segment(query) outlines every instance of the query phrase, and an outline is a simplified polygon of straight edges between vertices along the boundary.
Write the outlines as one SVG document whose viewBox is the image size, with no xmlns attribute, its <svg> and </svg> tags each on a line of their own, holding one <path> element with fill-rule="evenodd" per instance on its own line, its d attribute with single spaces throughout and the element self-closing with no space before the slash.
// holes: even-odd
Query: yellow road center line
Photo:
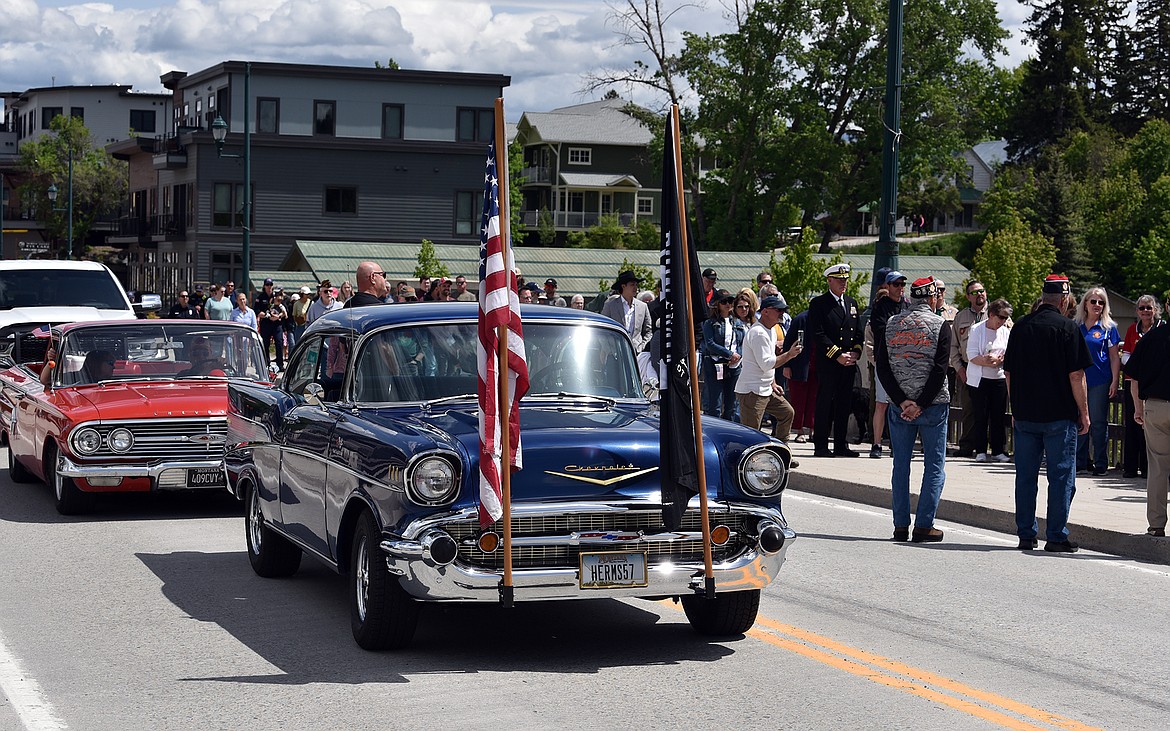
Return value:
<svg viewBox="0 0 1170 731">
<path fill-rule="evenodd" d="M 757 624 L 819 646 L 834 652 L 925 682 L 954 693 L 965 695 L 985 703 L 1070 731 L 1100 731 L 1095 727 L 1087 725 L 1073 719 L 1030 706 L 992 692 L 976 689 L 954 680 L 840 643 L 826 637 L 792 626 L 763 617 L 757 619 Z"/>
<path fill-rule="evenodd" d="M 1006 728 L 1024 731 L 1044 731 L 1047 727 L 1035 725 L 977 704 L 977 701 L 1068 731 L 1102 731 L 1097 728 L 1067 717 L 1045 711 L 994 693 L 973 688 L 954 680 L 840 643 L 829 638 L 761 616 L 755 626 L 747 632 L 748 636 L 877 683 L 939 703 Z M 905 679 L 912 679 L 973 700 L 955 697 Z M 668 599 L 660 603 L 677 610 L 681 609 Z M 778 636 L 772 632 L 781 633 L 795 639 Z"/>
<path fill-rule="evenodd" d="M 1018 731 L 1048 731 L 1045 727 L 1035 725 L 993 710 L 982 707 L 971 701 L 947 695 L 925 686 L 915 684 L 908 680 L 884 673 L 878 670 L 792 640 L 788 640 L 754 628 L 746 633 L 754 638 L 877 683 L 948 706 L 978 718 Z"/>
</svg>

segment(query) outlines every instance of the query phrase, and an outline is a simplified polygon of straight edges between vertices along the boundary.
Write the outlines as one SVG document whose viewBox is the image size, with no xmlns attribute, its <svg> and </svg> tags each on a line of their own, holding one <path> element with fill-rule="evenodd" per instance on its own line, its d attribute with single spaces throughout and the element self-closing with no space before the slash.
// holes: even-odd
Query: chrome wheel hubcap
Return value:
<svg viewBox="0 0 1170 731">
<path fill-rule="evenodd" d="M 262 529 L 263 521 L 259 498 L 254 487 L 251 492 L 250 507 L 248 521 L 248 535 L 251 551 L 257 555 L 260 553 L 262 540 Z"/>
<path fill-rule="evenodd" d="M 357 559 L 355 567 L 356 601 L 359 618 L 364 621 L 366 617 L 369 580 L 369 563 L 367 538 L 362 537 L 359 544 Z"/>
</svg>

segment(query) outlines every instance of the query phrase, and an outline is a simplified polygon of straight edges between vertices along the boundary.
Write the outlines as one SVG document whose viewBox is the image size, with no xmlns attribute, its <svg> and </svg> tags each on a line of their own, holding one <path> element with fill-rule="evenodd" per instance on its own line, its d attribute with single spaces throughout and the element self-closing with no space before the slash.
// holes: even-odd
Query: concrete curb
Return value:
<svg viewBox="0 0 1170 731">
<path fill-rule="evenodd" d="M 1131 534 L 1079 524 L 1074 521 L 1069 522 L 1070 538 L 1085 549 L 1148 562 L 1170 565 L 1170 538 L 1156 538 L 1143 534 Z M 816 475 L 801 471 L 798 490 L 822 496 L 888 509 L 890 505 L 890 490 L 886 488 Z M 1014 512 L 999 508 L 972 504 L 946 499 L 942 498 L 936 515 L 939 519 L 1012 535 L 1016 534 Z M 1044 544 L 1045 518 L 1039 517 L 1041 551 Z M 917 496 L 911 494 L 911 506 L 916 504 Z M 1076 502 L 1074 497 L 1072 513 L 1074 518 Z"/>
</svg>

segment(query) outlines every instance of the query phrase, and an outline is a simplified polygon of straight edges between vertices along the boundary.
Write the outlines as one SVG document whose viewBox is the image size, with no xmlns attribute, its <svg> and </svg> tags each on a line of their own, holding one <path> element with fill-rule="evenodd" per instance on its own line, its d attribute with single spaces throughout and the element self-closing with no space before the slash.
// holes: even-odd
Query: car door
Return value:
<svg viewBox="0 0 1170 731">
<path fill-rule="evenodd" d="M 327 335 L 315 334 L 307 337 L 302 346 L 298 348 L 286 372 L 284 389 L 293 397 L 294 406 L 282 416 L 277 437 L 281 445 L 280 494 L 281 521 L 286 531 L 306 547 L 328 557 L 325 514 L 325 494 L 328 447 L 337 417 L 335 404 L 337 389 L 324 389 L 322 382 L 325 371 Z"/>
</svg>

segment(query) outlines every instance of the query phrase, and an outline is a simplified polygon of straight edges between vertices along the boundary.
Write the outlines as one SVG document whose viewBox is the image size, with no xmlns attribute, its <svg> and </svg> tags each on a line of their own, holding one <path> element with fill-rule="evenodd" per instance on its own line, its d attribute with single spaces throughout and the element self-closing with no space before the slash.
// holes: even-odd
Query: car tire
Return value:
<svg viewBox="0 0 1170 731">
<path fill-rule="evenodd" d="M 744 634 L 755 622 L 759 607 L 761 595 L 759 589 L 719 593 L 713 600 L 702 596 L 683 596 L 681 600 L 684 611 L 692 627 L 700 634 L 710 636 L 731 636 Z"/>
<path fill-rule="evenodd" d="M 349 569 L 349 598 L 353 636 L 358 645 L 364 649 L 373 651 L 399 649 L 408 646 L 416 629 L 420 606 L 402 587 L 397 578 L 390 573 L 380 547 L 381 533 L 372 514 L 365 510 L 359 518 L 354 532 Z"/>
<path fill-rule="evenodd" d="M 251 566 L 257 575 L 267 578 L 281 578 L 293 575 L 299 568 L 302 557 L 302 550 L 286 538 L 265 525 L 258 491 L 255 485 L 248 484 L 246 488 L 246 502 L 245 529 L 248 554 Z"/>
<path fill-rule="evenodd" d="M 38 481 L 35 475 L 14 457 L 13 451 L 11 445 L 9 445 L 8 452 L 8 468 L 12 481 L 16 483 L 32 483 Z"/>
<path fill-rule="evenodd" d="M 58 513 L 62 515 L 78 515 L 88 513 L 93 507 L 95 500 L 94 496 L 79 489 L 73 478 L 61 475 L 58 470 L 58 449 L 54 446 L 46 450 L 45 468 L 50 484 L 54 487 L 55 506 Z"/>
</svg>

